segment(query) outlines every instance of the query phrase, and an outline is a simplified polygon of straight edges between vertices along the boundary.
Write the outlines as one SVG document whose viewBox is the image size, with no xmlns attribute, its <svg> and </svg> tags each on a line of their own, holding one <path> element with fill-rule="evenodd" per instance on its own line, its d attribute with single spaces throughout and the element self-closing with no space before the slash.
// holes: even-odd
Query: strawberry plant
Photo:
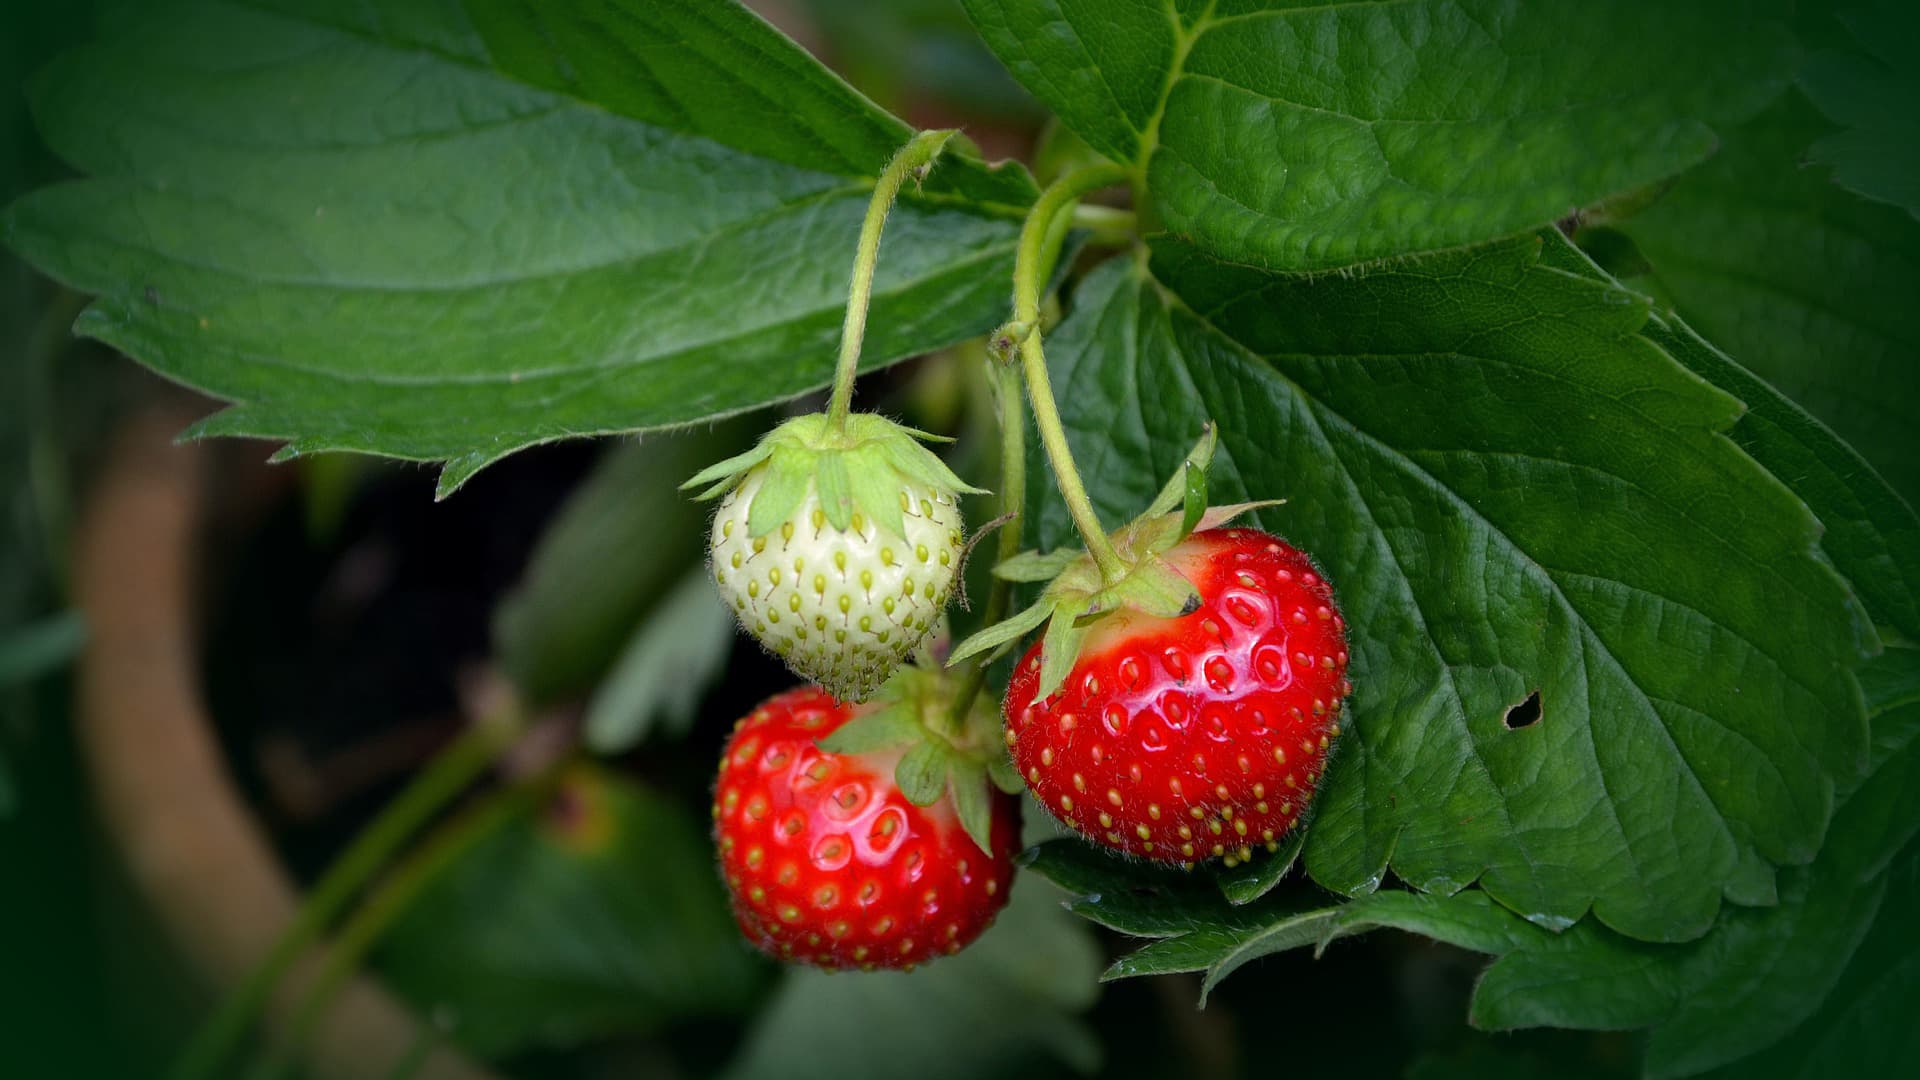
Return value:
<svg viewBox="0 0 1920 1080">
<path fill-rule="evenodd" d="M 1260 1033 L 1289 1023 L 1302 980 L 1349 977 L 1372 995 L 1438 955 L 1467 973 L 1438 1021 L 1408 1002 L 1367 1068 L 1527 1075 L 1571 1056 L 1597 1076 L 1888 1070 L 1914 1050 L 1901 1019 L 1920 990 L 1920 952 L 1904 917 L 1920 894 L 1920 461 L 1909 432 L 1920 340 L 1896 314 L 1920 286 L 1908 7 L 1888 0 L 1392 0 L 1024 0 L 763 6 L 814 51 L 735 0 L 185 1 L 120 7 L 28 84 L 37 132 L 70 173 L 19 195 L 0 218 L 6 248 L 86 302 L 72 329 L 213 400 L 184 437 L 267 440 L 315 486 L 348 453 L 429 467 L 444 514 L 550 444 L 619 439 L 556 515 L 495 611 L 474 718 L 318 877 L 298 920 L 180 1050 L 178 1076 L 226 1075 L 299 952 L 330 929 L 339 947 L 257 1067 L 290 1070 L 363 959 L 416 1009 L 480 1018 L 447 1036 L 461 1054 L 531 1068 L 588 1040 L 741 1024 L 737 1053 L 676 1056 L 690 1075 L 939 1075 L 1153 1064 L 1128 979 L 1159 978 L 1195 1047 L 1233 1042 L 1205 1018 L 1244 999 Z M 499 891 L 521 912 L 496 932 L 469 905 Z M 775 975 L 724 928 L 726 905 L 747 941 L 786 965 Z M 694 844 L 686 809 L 713 813 L 712 844 Z M 661 850 L 657 875 L 613 860 Z M 535 949 L 559 925 L 587 944 Z"/>
</svg>

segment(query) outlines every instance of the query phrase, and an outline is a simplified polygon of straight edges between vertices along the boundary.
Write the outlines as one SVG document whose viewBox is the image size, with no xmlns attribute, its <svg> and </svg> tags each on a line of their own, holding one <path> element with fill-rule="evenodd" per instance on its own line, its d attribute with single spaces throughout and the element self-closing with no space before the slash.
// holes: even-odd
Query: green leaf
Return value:
<svg viewBox="0 0 1920 1080">
<path fill-rule="evenodd" d="M 1914 1002 L 1920 994 L 1920 922 L 1911 917 L 1920 907 L 1920 851 L 1910 850 L 1893 866 L 1879 917 L 1819 1013 L 1784 1042 L 1768 1049 L 1765 1058 L 1748 1059 L 1713 1075 L 1721 1080 L 1753 1075 L 1758 1064 L 1762 1074 L 1808 1079 L 1898 1075 L 1920 1052 L 1920 1030 L 1911 1021 Z"/>
<path fill-rule="evenodd" d="M 821 751 L 837 754 L 859 754 L 880 750 L 898 749 L 923 742 L 929 733 L 909 707 L 880 707 L 864 713 L 846 722 L 829 735 L 817 741 Z"/>
<path fill-rule="evenodd" d="M 1099 1065 L 1099 1044 L 1077 1016 L 1091 1006 L 1098 992 L 1099 949 L 1086 927 L 1060 909 L 1057 894 L 1035 878 L 1024 878 L 1016 882 L 1009 906 L 975 945 L 911 973 L 836 974 L 794 968 L 748 1032 L 737 1055 L 722 1075 L 727 1080 L 971 1080 L 984 1076 L 1054 1075 L 1064 1067 L 1092 1073 Z"/>
<path fill-rule="evenodd" d="M 1821 548 L 1858 595 L 1868 614 L 1877 622 L 1911 639 L 1920 639 L 1920 517 L 1858 453 L 1800 407 L 1710 344 L 1671 312 L 1656 311 L 1643 332 L 1694 373 L 1739 398 L 1748 407 L 1728 434 L 1756 461 L 1786 483 L 1822 522 Z M 1554 267 L 1604 283 L 1610 279 L 1588 258 L 1569 244 L 1548 243 L 1543 255 Z"/>
<path fill-rule="evenodd" d="M 876 172 L 910 133 L 737 3 L 708 0 L 540 4 L 286 0 L 258 6 L 227 2 L 154 5 L 112 22 L 105 38 L 55 62 L 34 82 L 33 103 L 46 141 L 88 178 L 41 189 L 6 210 L 0 236 L 31 263 L 97 299 L 76 326 L 169 376 L 235 404 L 192 431 L 285 440 L 288 454 L 349 449 L 447 465 L 442 494 L 514 449 L 555 438 L 676 426 L 795 396 L 829 381 L 845 298 L 845 270 Z M 896 211 L 882 247 L 865 358 L 872 367 L 983 332 L 1002 316 L 1015 236 L 1011 216 L 1034 191 L 1023 169 L 994 171 L 954 154 Z"/>
<path fill-rule="evenodd" d="M 583 721 L 586 745 L 599 754 L 617 754 L 631 749 L 662 728 L 671 735 L 684 734 L 696 715 L 701 700 L 720 675 L 730 657 L 734 631 L 733 618 L 716 596 L 704 568 L 691 569 L 638 625 L 588 704 Z"/>
<path fill-rule="evenodd" d="M 1630 937 L 1680 942 L 1705 933 L 1723 899 L 1762 904 L 1773 897 L 1771 867 L 1809 862 L 1823 838 L 1837 778 L 1856 773 L 1867 745 L 1864 712 L 1854 677 L 1865 622 L 1842 582 L 1814 553 L 1819 524 L 1800 501 L 1725 436 L 1743 407 L 1684 368 L 1646 336 L 1647 304 L 1616 286 L 1564 271 L 1539 257 L 1549 236 L 1342 275 L 1274 276 L 1213 262 L 1170 242 L 1158 246 L 1150 278 L 1130 262 L 1112 262 L 1087 279 L 1048 348 L 1073 452 L 1102 462 L 1084 470 L 1098 510 L 1114 517 L 1141 503 L 1140 478 L 1168 475 L 1201 417 L 1227 416 L 1210 481 L 1217 497 L 1288 496 L 1258 520 L 1316 556 L 1335 586 L 1352 629 L 1352 728 L 1329 772 L 1304 855 L 1310 876 L 1337 893 L 1371 891 L 1389 869 L 1418 889 L 1449 894 L 1476 880 L 1498 900 L 1547 927 L 1566 927 L 1588 910 Z M 1050 501 L 1031 517 L 1041 544 L 1068 536 L 1067 515 Z M 1545 711 L 1539 723 L 1509 731 L 1506 711 L 1538 691 Z"/>
<path fill-rule="evenodd" d="M 495 654 L 520 691 L 538 705 L 587 691 L 607 675 L 648 616 L 704 556 L 707 511 L 675 490 L 685 475 L 703 461 L 727 453 L 747 440 L 749 425 L 731 421 L 711 431 L 656 436 L 608 449 L 545 530 L 522 578 L 494 612 L 492 629 Z"/>
<path fill-rule="evenodd" d="M 1830 129 L 1796 93 L 1760 117 L 1727 135 L 1717 157 L 1684 177 L 1651 208 L 1617 225 L 1653 267 L 1656 288 L 1689 323 L 1733 358 L 1830 426 L 1862 454 L 1911 503 L 1920 502 L 1920 455 L 1913 453 L 1912 418 L 1920 402 L 1920 326 L 1903 315 L 1920 289 L 1920 222 L 1894 208 L 1868 203 L 1833 185 L 1823 169 L 1805 167 L 1804 156 L 1813 140 Z"/>
<path fill-rule="evenodd" d="M 1782 872 L 1777 905 L 1756 908 L 1727 906 L 1707 937 L 1677 946 L 1633 942 L 1587 919 L 1564 934 L 1516 933 L 1507 943 L 1438 934 L 1466 947 L 1504 955 L 1489 968 L 1476 990 L 1471 1017 L 1478 1026 L 1496 1028 L 1545 1025 L 1598 1029 L 1651 1026 L 1645 1071 L 1655 1077 L 1689 1075 L 1736 1061 L 1771 1046 L 1809 1017 L 1836 986 L 1883 905 L 1888 877 L 1861 878 L 1861 844 L 1879 848 L 1871 862 L 1884 866 L 1920 823 L 1920 804 L 1882 781 L 1911 785 L 1920 729 L 1920 649 L 1893 648 L 1863 671 L 1863 682 L 1873 691 L 1874 769 L 1866 784 L 1847 792 L 1832 824 L 1832 841 L 1812 865 Z M 1896 835 L 1870 826 L 1889 817 L 1889 801 L 1900 802 L 1908 827 Z M 1450 898 L 1447 907 L 1472 894 Z"/>
<path fill-rule="evenodd" d="M 1712 153 L 1718 131 L 1763 107 L 1788 82 L 1797 59 L 1784 0 L 1590 3 L 1585 0 L 1398 0 L 1392 3 L 1299 4 L 1286 0 L 1164 0 L 1158 5 L 1084 3 L 1077 0 L 965 0 L 981 34 L 1014 75 L 1098 151 L 1144 170 L 1150 210 L 1166 230 L 1223 259 L 1276 269 L 1330 268 L 1527 232 L 1601 199 L 1675 175 Z"/>
<path fill-rule="evenodd" d="M 1905 0 L 1860 0 L 1834 5 L 1853 38 L 1852 48 L 1826 50 L 1812 55 L 1799 74 L 1799 86 L 1829 119 L 1844 129 L 1819 139 L 1809 150 L 1809 161 L 1831 166 L 1834 182 L 1860 195 L 1904 209 L 1910 215 L 1920 218 L 1920 121 L 1913 106 L 1920 101 L 1920 76 L 1912 61 L 1913 42 L 1920 41 L 1920 11 Z"/>
<path fill-rule="evenodd" d="M 919 806 L 929 806 L 938 801 L 945 792 L 953 755 L 946 747 L 931 739 L 918 742 L 902 756 L 895 768 L 895 780 L 902 794 L 911 802 Z"/>
<path fill-rule="evenodd" d="M 675 1020 L 740 1012 L 752 1001 L 766 970 L 740 944 L 712 865 L 711 848 L 701 828 L 678 804 L 601 771 L 582 769 L 567 775 L 552 800 L 536 814 L 520 816 L 480 842 L 423 892 L 383 940 L 375 960 L 387 983 L 425 1013 L 449 1018 L 454 1040 L 481 1057 L 494 1058 L 538 1048 L 563 1048 L 621 1033 L 646 1033 Z"/>
<path fill-rule="evenodd" d="M 1271 853 L 1256 852 L 1251 860 L 1222 873 L 1218 878 L 1222 892 L 1232 903 L 1245 904 L 1258 899 L 1272 890 L 1294 866 L 1304 846 L 1309 829 L 1303 826 L 1292 829 L 1281 841 L 1278 851 Z"/>
<path fill-rule="evenodd" d="M 1820 546 L 1853 588 L 1872 619 L 1913 640 L 1920 640 L 1920 517 L 1857 452 L 1803 410 L 1708 344 L 1677 318 L 1656 316 L 1646 332 L 1675 358 L 1713 384 L 1740 397 L 1749 408 L 1729 433 L 1752 457 L 1789 484 L 1823 524 Z"/>
<path fill-rule="evenodd" d="M 1902 646 L 1875 660 L 1862 677 L 1874 694 L 1875 768 L 1864 784 L 1848 792 L 1831 828 L 1836 839 L 1812 865 L 1783 871 L 1777 905 L 1761 907 L 1724 906 L 1711 933 L 1681 945 L 1634 941 L 1589 918 L 1558 934 L 1531 924 L 1476 888 L 1445 896 L 1387 889 L 1341 904 L 1316 903 L 1312 898 L 1271 896 L 1239 908 L 1197 886 L 1194 876 L 1144 872 L 1076 841 L 1056 841 L 1037 850 L 1032 866 L 1081 897 L 1070 906 L 1079 914 L 1127 933 L 1161 939 L 1116 963 L 1109 976 L 1203 969 L 1206 990 L 1252 959 L 1381 927 L 1417 933 L 1499 957 L 1482 977 L 1473 1000 L 1472 1019 L 1477 1026 L 1500 1029 L 1546 1025 L 1603 1030 L 1649 1027 L 1647 1070 L 1653 1076 L 1687 1075 L 1740 1059 L 1775 1042 L 1818 1009 L 1857 951 L 1882 905 L 1886 876 L 1863 880 L 1845 837 L 1872 837 L 1886 858 L 1915 835 L 1911 828 L 1894 836 L 1872 825 L 1890 817 L 1883 799 L 1902 800 L 1905 821 L 1920 824 L 1910 782 L 1896 792 L 1920 751 L 1920 649 Z M 1908 906 L 1894 918 L 1909 927 Z"/>
</svg>

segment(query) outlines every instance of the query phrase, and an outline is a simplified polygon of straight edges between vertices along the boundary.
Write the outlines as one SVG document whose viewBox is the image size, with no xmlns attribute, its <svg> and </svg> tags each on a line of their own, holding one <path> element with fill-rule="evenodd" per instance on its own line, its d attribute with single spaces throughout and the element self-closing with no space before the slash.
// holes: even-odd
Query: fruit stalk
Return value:
<svg viewBox="0 0 1920 1080">
<path fill-rule="evenodd" d="M 1013 322 L 997 336 L 1005 344 L 1008 336 L 1015 337 L 1037 427 L 1059 490 L 1104 581 L 1112 584 L 1125 575 L 1127 569 L 1106 536 L 1074 463 L 1050 384 L 1038 326 L 1041 295 L 1051 267 L 1048 242 L 1057 216 L 1071 213 L 1081 196 L 1124 181 L 1129 173 L 1119 165 L 1103 164 L 1077 170 L 1060 178 L 1045 190 L 1025 220 L 1017 249 L 1013 291 Z"/>
<path fill-rule="evenodd" d="M 920 131 L 894 155 L 876 180 L 857 245 L 843 327 L 841 345 L 828 412 L 830 427 L 844 430 L 851 403 L 853 385 L 863 340 L 881 236 L 887 216 L 907 176 L 923 176 L 955 133 L 955 129 Z"/>
<path fill-rule="evenodd" d="M 995 564 L 1004 562 L 1019 553 L 1023 531 L 1026 478 L 1025 457 L 1025 430 L 1019 372 L 1010 365 L 996 363 L 993 367 L 1001 433 L 1001 479 L 999 489 L 999 515 L 1006 520 L 998 532 Z M 962 730 L 963 723 L 986 680 L 988 664 L 983 656 L 971 663 L 957 692 L 950 720 L 953 730 Z M 993 626 L 1008 616 L 1013 583 L 997 576 L 993 577 L 981 625 Z"/>
</svg>

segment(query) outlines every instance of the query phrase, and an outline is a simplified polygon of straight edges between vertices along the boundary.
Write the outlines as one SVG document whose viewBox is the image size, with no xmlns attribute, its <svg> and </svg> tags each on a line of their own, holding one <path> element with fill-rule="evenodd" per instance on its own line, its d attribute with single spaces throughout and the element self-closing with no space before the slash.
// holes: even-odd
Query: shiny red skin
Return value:
<svg viewBox="0 0 1920 1080">
<path fill-rule="evenodd" d="M 1279 538 L 1254 529 L 1232 528 L 1194 533 L 1164 556 L 1195 585 L 1204 602 L 1191 614 L 1165 620 L 1134 611 L 1112 615 L 1089 631 L 1078 661 L 1061 688 L 1044 701 L 1033 701 L 1041 670 L 1038 644 L 1021 659 L 1005 699 L 1006 736 L 1016 765 L 1038 801 L 1058 819 L 1096 843 L 1147 859 L 1190 865 L 1216 856 L 1243 862 L 1257 845 L 1273 847 L 1297 821 L 1315 794 L 1349 686 L 1345 627 L 1330 586 L 1308 557 Z"/>
<path fill-rule="evenodd" d="M 896 787 L 892 770 L 900 754 L 835 755 L 814 744 L 860 712 L 862 707 L 837 701 L 819 687 L 803 687 L 769 698 L 737 725 L 722 758 L 713 811 L 720 866 L 738 925 L 751 942 L 771 956 L 830 969 L 905 969 L 962 948 L 980 935 L 1007 903 L 1018 831 L 1016 799 L 994 791 L 990 857 L 962 829 L 946 795 L 931 807 L 914 806 Z"/>
</svg>

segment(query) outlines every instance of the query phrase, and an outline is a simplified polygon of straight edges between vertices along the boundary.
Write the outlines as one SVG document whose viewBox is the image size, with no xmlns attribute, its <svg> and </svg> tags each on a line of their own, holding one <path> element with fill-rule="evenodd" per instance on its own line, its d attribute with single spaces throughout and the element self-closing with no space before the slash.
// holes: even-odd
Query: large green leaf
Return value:
<svg viewBox="0 0 1920 1080">
<path fill-rule="evenodd" d="M 1819 1013 L 1761 1057 L 1751 1058 L 1714 1073 L 1715 1080 L 1747 1080 L 1776 1077 L 1842 1080 L 1859 1077 L 1899 1075 L 1920 1058 L 1920 1028 L 1912 1022 L 1915 1002 L 1920 1000 L 1920 921 L 1912 916 L 1920 907 L 1920 850 L 1909 850 L 1894 864 L 1878 920 Z"/>
<path fill-rule="evenodd" d="M 1765 908 L 1728 908 L 1706 939 L 1681 946 L 1655 946 L 1629 940 L 1587 921 L 1558 937 L 1536 937 L 1489 967 L 1476 993 L 1472 1014 L 1477 1025 L 1500 1028 L 1545 1025 L 1593 1028 L 1655 1026 L 1648 1043 L 1647 1072 L 1655 1076 L 1686 1076 L 1737 1060 L 1777 1042 L 1813 1014 L 1836 984 L 1880 911 L 1887 881 L 1881 871 L 1920 825 L 1920 806 L 1909 791 L 1920 761 L 1920 649 L 1892 648 L 1869 667 L 1867 684 L 1873 691 L 1875 745 L 1871 778 L 1846 798 L 1833 820 L 1833 840 L 1812 865 L 1783 873 L 1778 905 Z M 1904 828 L 1887 829 L 1887 821 L 1904 816 Z"/>
<path fill-rule="evenodd" d="M 1820 847 L 1837 779 L 1858 773 L 1867 735 L 1854 666 L 1866 622 L 1838 576 L 1814 554 L 1819 525 L 1798 499 L 1725 436 L 1742 405 L 1682 367 L 1646 335 L 1647 303 L 1616 286 L 1541 261 L 1540 248 L 1565 245 L 1555 234 L 1348 275 L 1283 277 L 1213 262 L 1174 244 L 1156 251 L 1151 278 L 1129 259 L 1097 270 L 1048 344 L 1071 440 L 1103 516 L 1117 521 L 1146 503 L 1207 417 L 1222 427 L 1211 487 L 1219 500 L 1286 497 L 1258 519 L 1316 554 L 1336 586 L 1353 633 L 1354 721 L 1331 770 L 1304 857 L 1314 879 L 1343 894 L 1369 892 L 1389 868 L 1416 888 L 1448 894 L 1473 881 L 1545 927 L 1566 927 L 1591 908 L 1606 924 L 1637 939 L 1686 941 L 1710 927 L 1723 896 L 1750 905 L 1775 899 L 1772 864 L 1805 864 Z M 1042 544 L 1068 541 L 1066 517 L 1051 501 L 1038 514 Z M 1543 718 L 1509 731 L 1505 711 L 1538 691 Z"/>
<path fill-rule="evenodd" d="M 1797 52 L 1781 20 L 1787 3 L 1548 0 L 1392 0 L 1388 2 L 1305 3 L 1300 0 L 966 0 L 977 27 L 1014 75 L 1097 150 L 1144 170 L 1152 212 L 1166 229 L 1225 259 L 1278 269 L 1324 268 L 1461 245 L 1531 230 L 1582 206 L 1671 176 L 1711 154 L 1717 130 L 1763 107 L 1791 77 Z"/>
<path fill-rule="evenodd" d="M 1882 905 L 1889 878 L 1880 871 L 1913 836 L 1920 814 L 1913 790 L 1920 750 L 1920 650 L 1899 646 L 1872 662 L 1863 675 L 1873 694 L 1875 736 L 1871 775 L 1845 798 L 1833 821 L 1834 840 L 1812 865 L 1782 871 L 1777 903 L 1766 907 L 1725 906 L 1708 935 L 1682 944 L 1655 944 L 1627 938 L 1588 918 L 1560 934 L 1535 926 L 1473 887 L 1448 896 L 1385 889 L 1343 904 L 1301 888 L 1234 907 L 1198 876 L 1145 871 L 1068 839 L 1044 845 L 1032 856 L 1032 866 L 1073 893 L 1072 911 L 1125 933 L 1155 940 L 1112 964 L 1107 977 L 1204 970 L 1206 989 L 1260 957 L 1382 927 L 1416 933 L 1497 957 L 1476 988 L 1470 1020 L 1478 1027 L 1503 1029 L 1546 1025 L 1604 1030 L 1650 1027 L 1645 1070 L 1653 1076 L 1693 1075 L 1763 1050 L 1808 1020 L 1853 962 L 1841 995 L 1863 994 L 1862 1016 L 1885 1009 L 1883 982 L 1904 988 L 1912 977 L 1911 909 L 1898 884 L 1907 864 L 1896 863 L 1896 896 Z M 1886 927 L 1873 933 L 1910 941 L 1882 962 L 1859 947 L 1879 912 Z M 1852 1013 L 1855 1007 L 1835 1004 L 1827 1012 Z M 1796 1045 L 1818 1041 L 1810 1034 L 1796 1038 Z"/>
<path fill-rule="evenodd" d="M 723 1075 L 727 1080 L 834 1080 L 855 1076 L 871 1080 L 967 1080 L 982 1076 L 1061 1075 L 1060 1062 L 1087 1073 L 1099 1064 L 1099 1047 L 1077 1016 L 1097 998 L 1098 949 L 1087 930 L 1057 907 L 1058 894 L 1036 877 L 1017 881 L 1009 906 L 974 946 L 911 973 L 828 974 L 800 967 L 790 970 L 782 987 L 760 1015 Z"/>
<path fill-rule="evenodd" d="M 446 1018 L 458 1043 L 493 1058 L 538 1047 L 563 1047 L 617 1033 L 646 1032 L 676 1020 L 741 1011 L 750 1003 L 767 973 L 738 939 L 701 825 L 672 801 L 604 772 L 582 768 L 565 776 L 552 800 L 536 814 L 521 815 L 478 843 L 416 899 L 380 947 L 376 962 L 390 984 L 429 1014 Z"/>
<path fill-rule="evenodd" d="M 194 430 L 286 440 L 290 454 L 338 448 L 448 463 L 443 493 L 505 453 L 545 439 L 676 425 L 795 395 L 829 381 L 851 254 L 873 175 L 909 133 L 744 8 L 711 0 L 355 4 L 302 0 L 255 6 L 229 0 L 138 12 L 104 39 L 55 63 L 36 80 L 33 103 L 47 141 L 90 178 L 41 190 L 13 205 L 0 225 L 8 244 L 53 276 L 100 297 L 77 325 L 168 375 L 236 403 Z M 866 357 L 883 363 L 982 331 L 1002 314 L 1017 208 L 1034 190 L 1023 169 L 993 172 L 955 151 L 890 225 L 882 252 Z"/>
<path fill-rule="evenodd" d="M 1920 329 L 1905 315 L 1920 287 L 1920 221 L 1897 209 L 1864 201 L 1832 183 L 1825 169 L 1802 164 L 1811 142 L 1830 129 L 1796 93 L 1729 135 L 1717 157 L 1684 177 L 1651 208 L 1619 224 L 1652 266 L 1659 288 L 1693 326 L 1747 368 L 1783 391 L 1859 449 L 1909 502 L 1920 501 L 1920 455 L 1913 452 L 1912 414 L 1920 404 Z"/>
<path fill-rule="evenodd" d="M 1810 160 L 1831 166 L 1835 182 L 1860 195 L 1899 207 L 1920 218 L 1920 117 L 1913 108 L 1920 102 L 1920 70 L 1912 61 L 1913 42 L 1920 39 L 1920 9 L 1907 0 L 1844 0 L 1832 5 L 1853 39 L 1849 47 L 1823 50 L 1808 58 L 1798 83 L 1824 113 L 1843 129 L 1820 138 L 1809 150 Z"/>
</svg>

